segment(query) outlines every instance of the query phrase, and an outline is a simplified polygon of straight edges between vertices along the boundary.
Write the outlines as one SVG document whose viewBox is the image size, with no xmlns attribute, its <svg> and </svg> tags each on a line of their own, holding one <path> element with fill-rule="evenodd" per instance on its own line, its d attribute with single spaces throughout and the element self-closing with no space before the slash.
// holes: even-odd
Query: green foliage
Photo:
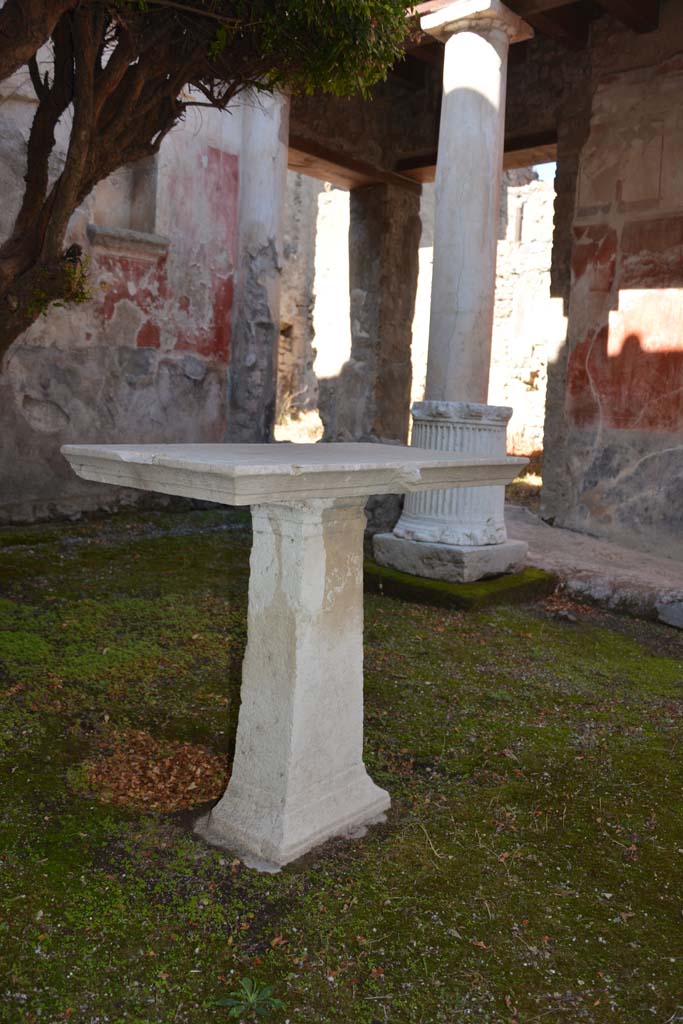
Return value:
<svg viewBox="0 0 683 1024">
<path fill-rule="evenodd" d="M 92 296 L 88 278 L 90 260 L 88 256 L 83 256 L 77 260 L 65 262 L 63 271 L 64 287 L 63 297 L 54 301 L 53 305 L 57 307 L 63 307 L 67 304 L 74 304 L 78 305 L 88 302 Z"/>
<path fill-rule="evenodd" d="M 89 257 L 84 256 L 74 260 L 61 260 L 57 269 L 48 267 L 40 268 L 37 273 L 37 283 L 30 293 L 26 308 L 27 315 L 33 319 L 46 314 L 51 306 L 62 308 L 72 304 L 80 305 L 90 300 L 92 296 L 88 278 L 90 263 Z"/>
<path fill-rule="evenodd" d="M 231 0 L 174 0 L 165 16 L 182 19 L 188 44 L 206 39 L 207 66 L 206 77 L 214 81 L 239 81 L 241 74 L 236 57 L 251 53 L 260 73 L 255 77 L 267 89 L 286 88 L 296 92 L 310 93 L 318 90 L 338 95 L 350 95 L 357 92 L 366 93 L 371 86 L 385 77 L 388 69 L 402 54 L 402 44 L 407 32 L 405 0 Z M 128 0 L 128 9 L 148 19 L 160 17 L 159 9 L 166 6 L 165 0 Z"/>
<path fill-rule="evenodd" d="M 222 25 L 217 29 L 215 37 L 209 49 L 209 54 L 211 59 L 218 59 L 224 52 L 226 48 L 228 39 L 228 35 L 226 26 Z"/>
<path fill-rule="evenodd" d="M 400 47 L 406 33 L 405 5 L 403 0 L 326 0 L 325 4 L 316 0 L 283 0 L 276 2 L 266 0 L 260 6 L 261 28 L 264 51 L 273 57 L 273 66 L 268 78 L 269 84 L 285 86 L 305 92 L 312 92 L 317 89 L 339 95 L 346 95 L 365 90 L 385 76 L 387 70 L 400 54 Z M 285 54 L 287 58 L 282 67 L 279 59 Z"/>
<path fill-rule="evenodd" d="M 240 981 L 240 989 L 231 996 L 214 1001 L 214 1006 L 230 1007 L 229 1018 L 239 1018 L 247 1014 L 253 1017 L 267 1017 L 273 1010 L 284 1009 L 284 1003 L 280 1000 L 273 997 L 273 985 L 264 985 L 252 979 L 245 978 Z"/>
</svg>

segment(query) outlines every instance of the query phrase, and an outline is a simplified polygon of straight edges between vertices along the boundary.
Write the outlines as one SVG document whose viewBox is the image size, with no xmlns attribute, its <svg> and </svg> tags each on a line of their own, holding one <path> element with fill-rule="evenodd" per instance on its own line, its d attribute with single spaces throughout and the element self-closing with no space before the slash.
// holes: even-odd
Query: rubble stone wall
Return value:
<svg viewBox="0 0 683 1024">
<path fill-rule="evenodd" d="M 314 346 L 314 331 L 316 238 L 318 234 L 319 196 L 325 191 L 323 182 L 300 174 L 288 173 L 287 182 L 283 250 L 283 285 L 281 299 L 277 386 L 277 422 L 287 420 L 291 413 L 298 414 L 318 409 L 318 380 L 313 368 L 316 352 Z"/>
</svg>

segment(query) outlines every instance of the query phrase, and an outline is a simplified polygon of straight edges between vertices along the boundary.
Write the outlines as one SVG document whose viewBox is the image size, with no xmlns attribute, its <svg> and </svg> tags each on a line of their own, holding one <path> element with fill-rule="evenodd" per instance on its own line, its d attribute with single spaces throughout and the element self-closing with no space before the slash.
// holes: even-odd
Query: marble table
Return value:
<svg viewBox="0 0 683 1024">
<path fill-rule="evenodd" d="M 363 559 L 364 505 L 369 495 L 481 485 L 504 485 L 512 480 L 526 460 L 515 458 L 480 458 L 403 446 L 359 444 L 291 444 L 67 445 L 61 450 L 77 474 L 85 479 L 252 508 L 254 536 L 250 564 L 248 630 L 235 756 L 230 781 L 223 797 L 197 827 L 206 840 L 236 852 L 248 865 L 275 870 L 333 836 L 352 834 L 382 817 L 390 805 L 390 795 L 372 782 L 363 763 Z"/>
</svg>

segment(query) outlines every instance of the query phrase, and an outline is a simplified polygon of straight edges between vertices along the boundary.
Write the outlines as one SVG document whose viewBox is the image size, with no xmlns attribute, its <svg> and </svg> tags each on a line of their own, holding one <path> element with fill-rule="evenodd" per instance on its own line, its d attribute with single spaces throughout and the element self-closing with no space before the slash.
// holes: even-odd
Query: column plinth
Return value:
<svg viewBox="0 0 683 1024">
<path fill-rule="evenodd" d="M 364 515 L 362 498 L 317 500 L 252 506 L 254 537 L 250 566 L 248 629 L 235 757 L 231 777 L 225 795 L 196 828 L 207 841 L 237 853 L 250 866 L 275 870 L 333 836 L 349 834 L 380 818 L 390 805 L 389 795 L 373 783 L 363 764 L 363 589 L 362 576 Z"/>
<path fill-rule="evenodd" d="M 403 513 L 391 534 L 379 534 L 374 539 L 374 554 L 378 563 L 415 575 L 454 582 L 467 582 L 516 570 L 521 567 L 527 552 L 526 543 L 508 540 L 504 520 L 504 486 L 457 488 L 427 492 L 416 492 L 406 495 Z M 413 406 L 413 445 L 420 448 L 460 452 L 474 457 L 501 456 L 506 454 L 506 428 L 512 412 L 509 408 L 462 402 L 426 401 Z"/>
<path fill-rule="evenodd" d="M 504 487 L 493 486 L 413 493 L 406 496 L 403 513 L 394 529 L 394 534 L 403 539 L 444 544 L 469 545 L 490 545 L 502 543 L 506 538 L 504 519 Z M 462 402 L 425 401 L 414 405 L 412 444 L 418 448 L 460 452 L 472 456 L 506 456 L 506 428 L 512 412 L 509 408 Z"/>
</svg>

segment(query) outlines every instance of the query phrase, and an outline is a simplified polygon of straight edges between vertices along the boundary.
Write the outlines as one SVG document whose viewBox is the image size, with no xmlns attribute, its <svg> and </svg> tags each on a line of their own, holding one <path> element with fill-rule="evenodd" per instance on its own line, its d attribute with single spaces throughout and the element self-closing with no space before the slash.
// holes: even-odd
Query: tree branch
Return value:
<svg viewBox="0 0 683 1024">
<path fill-rule="evenodd" d="M 48 41 L 62 15 L 76 6 L 79 0 L 8 0 L 0 10 L 0 81 L 4 80 L 31 60 L 39 49 Z"/>
<path fill-rule="evenodd" d="M 52 190 L 52 211 L 41 254 L 44 260 L 56 259 L 61 251 L 68 222 L 78 202 L 85 170 L 87 166 L 93 129 L 94 97 L 94 77 L 101 33 L 105 24 L 98 17 L 93 18 L 87 11 L 78 9 L 71 15 L 74 46 L 74 83 L 73 100 L 74 116 L 64 170 Z"/>
<path fill-rule="evenodd" d="M 45 99 L 49 91 L 49 84 L 41 79 L 40 72 L 36 57 L 33 56 L 28 63 L 29 74 L 38 100 Z"/>
<path fill-rule="evenodd" d="M 71 101 L 73 90 L 73 51 L 71 34 L 67 25 L 59 23 L 53 35 L 54 55 L 54 70 L 52 87 L 45 92 L 35 113 L 28 141 L 24 196 L 11 234 L 0 250 L 0 295 L 4 294 L 10 282 L 38 257 L 41 250 L 49 213 L 45 206 L 49 175 L 49 160 L 55 144 L 55 127 Z"/>
</svg>

